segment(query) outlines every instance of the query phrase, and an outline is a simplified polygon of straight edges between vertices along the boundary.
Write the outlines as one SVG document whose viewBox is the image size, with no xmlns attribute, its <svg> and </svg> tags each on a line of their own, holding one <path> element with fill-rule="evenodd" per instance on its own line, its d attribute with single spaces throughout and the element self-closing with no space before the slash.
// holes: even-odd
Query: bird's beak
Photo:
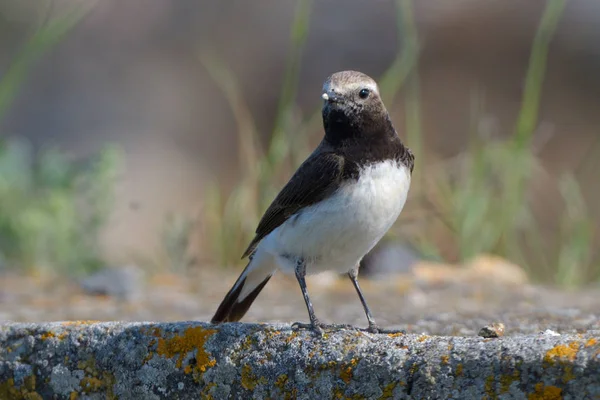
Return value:
<svg viewBox="0 0 600 400">
<path fill-rule="evenodd" d="M 340 96 L 337 96 L 332 93 L 323 92 L 321 96 L 323 100 L 324 100 L 330 103 L 336 103 L 341 101 L 341 100 Z"/>
</svg>

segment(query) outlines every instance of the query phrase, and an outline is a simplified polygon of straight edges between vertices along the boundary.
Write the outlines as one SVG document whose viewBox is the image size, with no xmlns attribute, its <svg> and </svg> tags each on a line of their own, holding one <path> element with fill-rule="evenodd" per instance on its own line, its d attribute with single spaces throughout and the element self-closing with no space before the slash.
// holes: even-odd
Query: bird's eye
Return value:
<svg viewBox="0 0 600 400">
<path fill-rule="evenodd" d="M 359 97 L 362 99 L 366 99 L 369 95 L 371 90 L 364 88 L 359 91 Z"/>
</svg>

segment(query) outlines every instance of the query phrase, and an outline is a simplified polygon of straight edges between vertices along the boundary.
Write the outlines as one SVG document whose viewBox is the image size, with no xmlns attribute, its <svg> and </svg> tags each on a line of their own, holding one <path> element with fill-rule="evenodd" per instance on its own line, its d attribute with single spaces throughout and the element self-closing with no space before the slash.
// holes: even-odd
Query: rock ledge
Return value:
<svg viewBox="0 0 600 400">
<path fill-rule="evenodd" d="M 11 323 L 0 325 L 0 399 L 86 398 L 161 399 L 288 398 L 292 399 L 335 398 L 397 399 L 408 398 L 458 398 L 463 399 L 526 398 L 531 399 L 600 398 L 600 331 L 580 335 L 527 335 L 488 339 L 476 337 L 447 337 L 393 334 L 372 334 L 356 331 L 326 331 L 322 338 L 309 332 L 294 330 L 288 325 L 226 324 L 218 326 L 192 322 L 170 323 L 106 323 L 80 321 L 34 324 Z"/>
</svg>

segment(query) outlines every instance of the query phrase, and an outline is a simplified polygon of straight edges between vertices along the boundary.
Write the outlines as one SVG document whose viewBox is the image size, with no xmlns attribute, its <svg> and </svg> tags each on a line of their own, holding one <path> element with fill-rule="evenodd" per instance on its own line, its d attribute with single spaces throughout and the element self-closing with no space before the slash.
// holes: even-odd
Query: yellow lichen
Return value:
<svg viewBox="0 0 600 400">
<path fill-rule="evenodd" d="M 82 389 L 85 393 L 97 392 L 105 386 L 105 383 L 101 380 L 97 378 L 93 377 L 85 377 L 81 380 L 80 385 Z"/>
<path fill-rule="evenodd" d="M 528 395 L 528 400 L 562 400 L 563 398 L 562 393 L 562 389 L 555 386 L 546 386 L 542 383 L 535 384 L 535 392 Z"/>
<path fill-rule="evenodd" d="M 75 321 L 66 321 L 61 324 L 64 326 L 75 326 L 88 325 L 98 323 L 102 321 L 96 320 L 77 320 Z"/>
<path fill-rule="evenodd" d="M 287 374 L 282 374 L 277 377 L 275 384 L 276 387 L 283 391 L 288 380 L 288 378 Z"/>
<path fill-rule="evenodd" d="M 267 339 L 272 339 L 281 334 L 281 331 L 272 329 L 266 329 L 265 328 L 264 333 Z"/>
<path fill-rule="evenodd" d="M 455 375 L 459 377 L 463 375 L 463 367 L 462 363 L 459 363 L 456 368 L 456 372 Z"/>
<path fill-rule="evenodd" d="M 353 358 L 350 362 L 343 367 L 342 366 L 342 370 L 340 374 L 341 379 L 347 384 L 349 384 L 352 378 L 353 374 L 353 369 L 357 364 L 357 360 Z"/>
<path fill-rule="evenodd" d="M 210 392 L 213 388 L 217 386 L 217 384 L 213 382 L 211 382 L 206 384 L 204 388 L 200 393 L 200 399 L 209 400 L 215 400 L 211 393 Z"/>
<path fill-rule="evenodd" d="M 255 375 L 252 372 L 251 366 L 246 364 L 242 367 L 241 378 L 241 384 L 244 389 L 249 390 L 254 390 L 257 384 Z"/>
<path fill-rule="evenodd" d="M 29 376 L 24 378 L 24 388 L 29 391 L 32 392 L 34 392 L 36 388 L 36 379 L 35 375 L 31 375 Z"/>
<path fill-rule="evenodd" d="M 65 332 L 58 334 L 55 333 L 51 331 L 50 331 L 43 333 L 41 336 L 41 340 L 44 341 L 53 338 L 55 338 L 59 340 L 63 340 L 68 334 Z"/>
<path fill-rule="evenodd" d="M 183 335 L 179 335 L 169 338 L 164 338 L 160 337 L 157 342 L 157 346 L 156 353 L 161 356 L 171 358 L 177 356 L 176 367 L 181 368 L 185 357 L 192 351 L 196 351 L 196 364 L 192 369 L 184 368 L 185 373 L 195 372 L 202 373 L 216 364 L 216 360 L 212 358 L 210 354 L 205 351 L 204 346 L 207 340 L 218 331 L 211 329 L 205 329 L 201 327 L 190 327 L 185 330 Z M 160 331 L 155 334 L 160 335 Z"/>
<path fill-rule="evenodd" d="M 43 400 L 42 396 L 36 393 L 36 379 L 35 375 L 32 375 L 25 378 L 22 386 L 15 386 L 14 379 L 10 379 L 0 384 L 0 399 L 9 399 L 16 398 L 14 399 L 37 400 Z"/>
<path fill-rule="evenodd" d="M 8 398 L 15 397 L 18 392 L 18 389 L 14 387 L 14 381 L 12 378 L 0 383 L 0 398 Z"/>
<path fill-rule="evenodd" d="M 591 338 L 585 343 L 585 347 L 591 347 L 597 344 L 597 339 L 593 338 Z"/>
<path fill-rule="evenodd" d="M 404 333 L 400 332 L 396 332 L 398 333 L 391 333 L 387 334 L 388 337 L 392 338 L 401 337 L 399 336 L 404 336 Z"/>
<path fill-rule="evenodd" d="M 566 365 L 564 369 L 564 373 L 562 377 L 563 382 L 566 383 L 567 383 L 572 380 L 576 378 L 575 377 L 573 370 L 573 366 L 571 365 Z"/>
<path fill-rule="evenodd" d="M 449 362 L 449 357 L 448 355 L 445 355 L 441 356 L 441 364 L 443 365 L 447 365 Z"/>
<path fill-rule="evenodd" d="M 416 363 L 412 365 L 409 370 L 411 376 L 413 376 L 417 373 L 418 369 L 419 369 L 418 364 L 417 365 Z"/>
<path fill-rule="evenodd" d="M 328 364 L 321 364 L 319 367 L 320 370 L 335 369 L 336 365 L 337 365 L 336 361 L 330 361 L 326 363 Z"/>
<path fill-rule="evenodd" d="M 299 334 L 297 331 L 294 331 L 290 333 L 285 339 L 286 344 L 290 344 L 293 340 L 297 338 Z"/>
<path fill-rule="evenodd" d="M 283 399 L 288 400 L 297 399 L 298 394 L 297 393 L 297 388 L 293 388 L 290 392 L 285 393 L 285 398 Z"/>
<path fill-rule="evenodd" d="M 567 383 L 574 379 L 575 375 L 573 371 L 573 362 L 576 358 L 581 345 L 580 343 L 574 341 L 566 345 L 558 345 L 548 351 L 544 357 L 544 363 L 548 366 L 560 365 L 564 369 L 562 377 L 562 382 Z"/>
<path fill-rule="evenodd" d="M 425 335 L 421 335 L 417 340 L 420 342 L 424 342 L 425 340 L 429 339 L 429 336 Z"/>
<path fill-rule="evenodd" d="M 246 351 L 251 349 L 253 347 L 259 343 L 253 335 L 248 335 L 244 341 L 241 345 L 241 349 Z"/>
<path fill-rule="evenodd" d="M 80 380 L 81 393 L 89 393 L 106 392 L 106 399 L 114 399 L 113 386 L 115 382 L 115 378 L 110 372 L 106 371 L 98 370 L 97 364 L 94 357 L 91 357 L 84 360 L 80 360 L 77 364 L 77 369 L 84 371 L 85 376 Z M 78 397 L 80 393 L 71 393 L 71 397 L 76 396 Z"/>
<path fill-rule="evenodd" d="M 580 345 L 580 343 L 574 341 L 566 345 L 558 345 L 547 351 L 543 361 L 551 365 L 555 364 L 555 361 L 574 361 L 577 355 Z"/>
<path fill-rule="evenodd" d="M 393 392 L 396 386 L 397 386 L 397 382 L 392 382 L 390 383 L 384 387 L 382 395 L 379 400 L 383 400 L 392 399 L 393 397 Z"/>
<path fill-rule="evenodd" d="M 485 388 L 484 389 L 486 394 L 487 395 L 483 398 L 489 400 L 493 400 L 497 399 L 497 395 L 495 389 L 495 378 L 492 374 L 486 378 L 485 384 Z"/>
<path fill-rule="evenodd" d="M 513 382 L 518 382 L 520 379 L 520 371 L 517 369 L 515 369 L 512 374 L 508 375 L 502 375 L 500 378 L 500 393 L 503 394 L 508 392 Z"/>
<path fill-rule="evenodd" d="M 495 400 L 499 397 L 496 393 L 496 383 L 494 375 L 491 375 L 486 378 L 484 390 L 485 390 L 485 395 L 483 398 L 486 400 Z"/>
</svg>

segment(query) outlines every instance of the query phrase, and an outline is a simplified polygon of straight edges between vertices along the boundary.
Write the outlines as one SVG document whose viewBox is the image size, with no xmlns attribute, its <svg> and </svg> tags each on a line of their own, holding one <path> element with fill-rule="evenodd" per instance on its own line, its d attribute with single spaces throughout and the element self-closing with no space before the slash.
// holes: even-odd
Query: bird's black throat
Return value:
<svg viewBox="0 0 600 400">
<path fill-rule="evenodd" d="M 346 160 L 354 163 L 358 166 L 363 166 L 371 163 L 392 160 L 400 161 L 412 171 L 414 164 L 414 157 L 410 151 L 402 142 L 395 129 L 387 111 L 372 111 L 364 110 L 358 114 L 344 110 L 324 106 L 323 113 L 323 121 L 325 132 L 325 141 L 334 148 L 337 153 L 343 156 Z"/>
</svg>

